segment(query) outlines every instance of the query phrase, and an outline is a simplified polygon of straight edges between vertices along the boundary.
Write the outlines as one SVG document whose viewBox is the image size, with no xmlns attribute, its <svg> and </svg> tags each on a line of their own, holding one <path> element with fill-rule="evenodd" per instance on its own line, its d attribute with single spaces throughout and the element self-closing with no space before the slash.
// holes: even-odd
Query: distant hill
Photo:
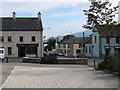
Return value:
<svg viewBox="0 0 120 90">
<path fill-rule="evenodd" d="M 62 40 L 63 38 L 64 37 L 60 35 L 54 38 L 58 38 L 58 40 Z"/>
<path fill-rule="evenodd" d="M 84 30 L 86 31 L 81 32 L 73 33 L 67 35 L 74 35 L 76 37 L 83 37 L 83 32 L 84 32 L 85 37 L 90 37 L 88 36 L 92 34 L 92 30 Z M 60 40 L 64 39 L 62 38 L 64 37 L 60 35 L 55 38 L 58 38 Z"/>
<path fill-rule="evenodd" d="M 76 37 L 83 37 L 83 32 L 79 32 L 77 33 L 73 33 L 69 35 L 74 35 Z M 92 32 L 91 30 L 88 30 L 84 31 L 85 38 L 86 37 L 90 37 L 88 36 L 93 33 Z"/>
</svg>

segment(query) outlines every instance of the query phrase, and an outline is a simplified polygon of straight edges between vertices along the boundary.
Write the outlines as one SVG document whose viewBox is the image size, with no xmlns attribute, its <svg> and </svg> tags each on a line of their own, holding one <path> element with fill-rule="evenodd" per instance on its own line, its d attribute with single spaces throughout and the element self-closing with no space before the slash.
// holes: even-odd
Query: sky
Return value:
<svg viewBox="0 0 120 90">
<path fill-rule="evenodd" d="M 45 35 L 47 39 L 48 38 L 53 36 L 55 37 L 59 35 L 64 35 L 72 33 L 80 32 L 85 30 L 85 29 L 81 27 L 86 23 L 86 18 L 82 10 L 89 9 L 90 3 L 90 1 L 88 0 L 2 0 L 0 4 L 0 7 L 2 7 L 2 11 L 0 12 L 0 16 L 8 17 L 12 17 L 12 12 L 15 11 L 16 13 L 16 17 L 37 17 L 37 13 L 40 12 L 41 12 L 42 18 L 43 27 L 44 33 L 44 37 Z M 112 4 L 113 2 L 113 6 L 117 6 L 120 0 L 109 0 Z M 117 17 L 116 18 L 117 20 Z"/>
</svg>

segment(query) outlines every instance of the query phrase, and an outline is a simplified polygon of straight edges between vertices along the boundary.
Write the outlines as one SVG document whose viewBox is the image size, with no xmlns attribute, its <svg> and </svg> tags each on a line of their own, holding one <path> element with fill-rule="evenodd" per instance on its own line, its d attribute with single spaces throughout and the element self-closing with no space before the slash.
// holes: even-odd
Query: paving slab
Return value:
<svg viewBox="0 0 120 90">
<path fill-rule="evenodd" d="M 12 71 L 4 83 L 3 82 L 2 88 L 118 88 L 118 80 L 117 76 L 113 75 L 114 74 L 109 74 L 105 72 L 96 70 L 93 68 L 88 66 L 82 65 L 44 65 L 36 64 L 38 65 L 32 64 L 23 64 L 19 65 L 15 65 L 14 69 Z"/>
</svg>

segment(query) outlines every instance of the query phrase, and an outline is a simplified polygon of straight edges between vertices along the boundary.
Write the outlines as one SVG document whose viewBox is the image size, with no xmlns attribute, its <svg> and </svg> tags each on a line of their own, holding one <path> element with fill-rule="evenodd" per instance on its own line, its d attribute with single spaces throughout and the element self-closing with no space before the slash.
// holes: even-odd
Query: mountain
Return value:
<svg viewBox="0 0 120 90">
<path fill-rule="evenodd" d="M 58 40 L 62 40 L 63 38 L 64 37 L 60 35 L 55 38 L 58 38 Z"/>
<path fill-rule="evenodd" d="M 89 37 L 90 34 L 91 36 L 92 32 L 91 30 L 86 30 L 85 32 L 84 30 L 84 35 L 85 37 Z M 69 35 L 74 35 L 76 37 L 83 37 L 83 32 L 79 32 L 77 33 L 73 33 Z"/>
<path fill-rule="evenodd" d="M 85 31 L 74 33 L 68 34 L 69 35 L 74 35 L 76 37 L 83 37 L 83 32 L 84 32 L 84 36 L 86 37 L 90 37 L 88 36 L 92 34 L 92 30 L 85 30 Z M 64 37 L 60 35 L 55 38 L 58 38 L 60 40 L 64 39 L 62 38 Z"/>
</svg>

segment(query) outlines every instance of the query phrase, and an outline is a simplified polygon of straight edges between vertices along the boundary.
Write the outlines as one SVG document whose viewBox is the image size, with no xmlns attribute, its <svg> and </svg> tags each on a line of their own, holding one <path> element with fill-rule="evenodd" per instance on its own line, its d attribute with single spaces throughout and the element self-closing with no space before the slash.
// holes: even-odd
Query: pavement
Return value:
<svg viewBox="0 0 120 90">
<path fill-rule="evenodd" d="M 88 65 L 93 67 L 97 67 L 100 62 L 105 61 L 103 59 L 99 58 L 91 58 L 93 59 L 88 59 Z"/>
<path fill-rule="evenodd" d="M 86 65 L 64 64 L 38 64 L 26 63 L 22 63 L 22 60 L 19 59 L 17 63 L 17 60 L 9 61 L 9 63 L 3 62 L 2 65 L 2 84 L 1 88 L 111 88 L 108 90 L 112 90 L 112 88 L 118 88 L 118 77 L 115 75 L 111 74 L 101 71 L 99 71 L 93 68 Z"/>
</svg>

